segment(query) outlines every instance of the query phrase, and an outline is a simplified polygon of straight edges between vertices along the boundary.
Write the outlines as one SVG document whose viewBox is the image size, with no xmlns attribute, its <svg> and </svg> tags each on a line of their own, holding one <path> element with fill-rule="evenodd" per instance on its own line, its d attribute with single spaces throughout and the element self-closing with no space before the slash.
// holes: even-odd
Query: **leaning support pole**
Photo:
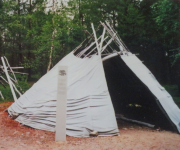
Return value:
<svg viewBox="0 0 180 150">
<path fill-rule="evenodd" d="M 91 25 L 93 32 L 96 44 L 97 49 L 98 51 L 98 55 L 101 56 L 101 52 L 98 42 L 96 34 L 93 23 L 91 23 Z"/>
<path fill-rule="evenodd" d="M 121 52 L 116 52 L 118 53 L 113 53 L 101 59 L 103 60 L 101 61 L 105 61 L 116 56 L 117 56 L 121 54 Z"/>
<path fill-rule="evenodd" d="M 103 32 L 100 45 L 100 51 L 101 51 L 104 39 L 104 34 L 105 36 L 106 29 L 104 27 Z"/>
<path fill-rule="evenodd" d="M 11 67 L 10 66 L 8 61 L 6 57 L 4 55 L 4 58 L 8 66 L 14 77 L 16 83 L 18 83 L 18 82 L 14 73 Z"/>
<path fill-rule="evenodd" d="M 146 126 L 150 128 L 154 128 L 156 126 L 148 123 L 147 123 L 135 120 L 126 118 L 125 117 L 117 116 L 116 119 L 120 119 L 128 122 L 135 123 L 141 125 Z"/>
<path fill-rule="evenodd" d="M 0 90 L 0 95 L 3 100 L 4 100 L 4 98 L 1 91 Z"/>
<path fill-rule="evenodd" d="M 13 88 L 12 81 L 10 79 L 7 69 L 5 62 L 3 57 L 1 57 L 1 58 L 3 65 L 5 73 L 9 83 L 10 87 L 14 100 L 15 101 L 17 101 L 17 98 Z"/>
</svg>

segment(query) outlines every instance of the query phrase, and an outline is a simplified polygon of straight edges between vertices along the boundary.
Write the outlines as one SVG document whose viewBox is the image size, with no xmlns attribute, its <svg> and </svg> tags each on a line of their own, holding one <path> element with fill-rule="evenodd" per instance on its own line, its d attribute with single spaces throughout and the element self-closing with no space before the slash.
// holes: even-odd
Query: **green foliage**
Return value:
<svg viewBox="0 0 180 150">
<path fill-rule="evenodd" d="M 175 102 L 179 107 L 180 109 L 180 94 L 178 90 L 178 86 L 176 85 L 164 85 L 165 89 L 170 93 L 173 98 Z"/>
<path fill-rule="evenodd" d="M 31 83 L 30 85 L 27 81 L 27 77 L 28 79 L 27 75 L 23 75 L 17 74 L 16 77 L 18 81 L 18 83 L 15 83 L 15 85 L 17 88 L 22 94 L 26 91 L 31 87 Z M 0 84 L 0 90 L 4 97 L 4 100 L 0 97 L 0 101 L 9 101 L 13 101 L 13 98 L 11 90 L 9 85 L 7 84 L 6 83 L 6 87 L 5 87 Z M 16 92 L 16 96 L 19 97 L 19 96 Z"/>
<path fill-rule="evenodd" d="M 174 65 L 176 63 L 180 56 L 180 50 L 179 52 L 180 47 L 179 43 L 180 33 L 180 2 L 173 0 L 160 0 L 158 1 L 152 5 L 153 10 L 152 12 L 154 17 L 155 23 L 156 21 L 157 27 L 158 37 L 161 41 L 167 48 L 167 52 L 169 56 L 172 56 L 171 63 Z"/>
<path fill-rule="evenodd" d="M 174 42 L 179 42 L 177 38 L 179 36 L 179 32 L 178 32 L 180 28 L 180 8 L 176 2 L 172 0 L 163 0 L 159 1 L 153 5 L 152 4 L 153 10 L 153 15 L 156 17 L 154 18 L 157 24 L 158 29 L 160 34 L 165 41 L 166 39 L 166 44 L 172 44 Z"/>
<path fill-rule="evenodd" d="M 16 87 L 17 87 L 20 92 L 21 90 L 21 93 L 23 93 L 28 90 L 31 86 L 27 81 L 28 77 L 27 75 L 18 75 L 17 73 L 16 77 L 18 81 L 17 85 L 16 83 Z"/>
<path fill-rule="evenodd" d="M 158 66 L 157 64 L 175 62 L 179 59 L 179 37 L 180 22 L 179 15 L 180 11 L 179 2 L 174 0 L 153 0 L 149 1 L 145 0 L 98 0 L 94 1 L 90 0 L 69 0 L 66 6 L 62 1 L 57 5 L 55 6 L 56 12 L 46 10 L 46 1 L 40 0 L 33 1 L 32 5 L 25 2 L 17 2 L 13 0 L 8 0 L 4 1 L 0 0 L 0 54 L 6 56 L 14 66 L 21 65 L 25 67 L 29 74 L 29 78 L 33 78 L 33 74 L 38 74 L 42 75 L 46 73 L 52 46 L 53 44 L 52 59 L 52 63 L 51 68 L 60 60 L 82 42 L 86 36 L 84 30 L 92 32 L 90 23 L 94 23 L 95 27 L 99 27 L 99 21 L 109 21 L 114 27 L 132 52 L 136 53 L 140 53 L 140 57 L 144 60 L 148 67 L 154 69 L 160 77 L 164 77 L 163 73 L 169 76 L 168 72 L 172 69 L 167 65 Z M 161 73 L 156 70 L 164 66 L 164 70 L 168 70 Z M 53 32 L 54 30 L 55 32 L 54 38 L 52 38 Z M 169 56 L 173 56 L 171 61 Z M 173 77 L 169 77 L 166 82 Z M 166 52 L 168 56 L 165 58 Z"/>
<path fill-rule="evenodd" d="M 0 96 L 0 102 L 7 101 L 13 101 L 13 97 L 9 86 L 8 85 L 5 89 L 1 84 L 0 86 L 0 90 L 4 97 L 4 101 Z"/>
</svg>

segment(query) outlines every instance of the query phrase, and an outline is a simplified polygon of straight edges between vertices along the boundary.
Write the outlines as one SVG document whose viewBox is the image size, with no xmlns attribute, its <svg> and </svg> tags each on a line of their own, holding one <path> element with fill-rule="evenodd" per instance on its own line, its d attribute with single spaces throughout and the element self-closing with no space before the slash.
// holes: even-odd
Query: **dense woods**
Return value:
<svg viewBox="0 0 180 150">
<path fill-rule="evenodd" d="M 51 68 L 62 58 L 77 46 L 88 36 L 88 32 L 92 32 L 90 24 L 92 21 L 97 28 L 100 21 L 109 21 L 114 27 L 125 43 L 132 52 L 140 55 L 137 55 L 155 75 L 159 81 L 163 84 L 177 83 L 180 79 L 180 19 L 180 0 L 98 0 L 94 1 L 90 0 L 81 0 L 57 1 L 53 0 L 49 5 L 47 1 L 41 0 L 30 0 L 27 2 L 19 0 L 0 0 L 0 55 L 5 56 L 9 59 L 11 66 L 24 66 L 29 74 L 29 79 L 38 78 L 47 72 Z"/>
</svg>

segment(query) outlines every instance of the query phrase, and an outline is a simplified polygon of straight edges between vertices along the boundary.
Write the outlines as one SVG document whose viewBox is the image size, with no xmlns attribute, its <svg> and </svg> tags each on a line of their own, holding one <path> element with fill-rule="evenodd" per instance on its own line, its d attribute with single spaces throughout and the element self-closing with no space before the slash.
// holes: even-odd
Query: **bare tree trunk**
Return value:
<svg viewBox="0 0 180 150">
<path fill-rule="evenodd" d="M 52 63 L 52 55 L 54 47 L 54 41 L 55 33 L 55 29 L 53 29 L 53 31 L 51 39 L 51 48 L 49 58 L 49 62 L 47 70 L 47 73 L 49 71 Z M 54 14 L 54 0 L 53 1 L 52 11 Z M 53 19 L 53 24 L 54 22 L 54 17 Z"/>
<path fill-rule="evenodd" d="M 28 45 L 28 52 L 27 57 L 29 61 L 31 58 L 31 47 L 32 49 L 31 44 L 32 41 L 30 40 L 30 43 Z M 32 67 L 28 68 L 28 79 L 31 79 L 31 68 Z M 29 10 L 30 15 L 32 12 L 32 4 L 31 0 L 30 1 L 29 5 L 30 3 Z M 29 23 L 29 30 L 31 30 L 31 19 L 30 17 L 28 21 Z M 32 34 L 30 34 L 30 39 L 33 39 L 32 38 Z"/>
<path fill-rule="evenodd" d="M 18 40 L 19 56 L 19 62 L 21 62 L 22 64 L 23 58 L 22 50 L 21 37 L 21 31 L 19 31 Z M 18 9 L 18 13 L 19 17 L 21 13 L 20 10 L 20 9 L 19 7 Z M 20 1 L 20 0 L 18 0 L 18 4 L 20 8 Z M 19 24 L 21 24 L 20 22 Z"/>
<path fill-rule="evenodd" d="M 52 54 L 54 47 L 54 41 L 55 33 L 55 29 L 54 29 L 52 34 L 51 43 L 51 48 L 49 58 L 49 62 L 47 70 L 47 73 L 49 71 L 52 63 Z"/>
</svg>

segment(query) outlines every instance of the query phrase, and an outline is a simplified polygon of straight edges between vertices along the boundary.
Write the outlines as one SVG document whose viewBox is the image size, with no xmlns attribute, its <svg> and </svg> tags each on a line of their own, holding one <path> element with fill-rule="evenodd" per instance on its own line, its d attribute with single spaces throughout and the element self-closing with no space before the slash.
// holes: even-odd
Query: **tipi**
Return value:
<svg viewBox="0 0 180 150">
<path fill-rule="evenodd" d="M 8 113 L 12 116 L 17 115 L 16 121 L 28 126 L 38 129 L 53 131 L 55 131 L 56 115 L 57 86 L 58 66 L 68 66 L 67 103 L 66 134 L 71 136 L 80 137 L 88 137 L 90 132 L 96 130 L 100 136 L 106 136 L 119 135 L 114 109 L 118 112 L 118 107 L 121 108 L 122 104 L 128 104 L 135 100 L 141 102 L 156 105 L 156 113 L 160 112 L 167 122 L 163 122 L 163 124 L 168 124 L 172 130 L 180 131 L 180 111 L 172 99 L 172 98 L 158 82 L 152 74 L 135 55 L 130 52 L 112 27 L 107 23 L 100 23 L 104 28 L 102 35 L 97 39 L 93 24 L 92 27 L 94 36 L 87 39 L 87 45 L 82 44 L 69 54 L 56 64 L 57 65 L 46 74 L 15 102 L 8 109 Z M 113 40 L 119 50 L 115 50 L 109 45 Z M 127 85 L 129 83 L 139 85 L 133 89 Z M 131 82 L 132 78 L 136 82 Z M 140 88 L 145 91 L 139 91 Z M 115 107 L 113 109 L 112 101 Z M 112 71 L 114 67 L 116 71 Z"/>
</svg>

